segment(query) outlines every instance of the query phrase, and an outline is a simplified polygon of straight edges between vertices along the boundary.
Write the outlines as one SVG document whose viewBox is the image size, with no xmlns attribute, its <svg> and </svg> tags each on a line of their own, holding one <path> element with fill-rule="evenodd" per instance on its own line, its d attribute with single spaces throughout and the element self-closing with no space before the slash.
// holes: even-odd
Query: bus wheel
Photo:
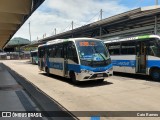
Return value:
<svg viewBox="0 0 160 120">
<path fill-rule="evenodd" d="M 46 72 L 47 76 L 50 76 L 49 68 L 46 68 Z"/>
<path fill-rule="evenodd" d="M 77 86 L 78 82 L 78 80 L 77 82 L 75 74 L 74 72 L 70 72 L 70 77 L 74 85 L 75 83 Z"/>
<path fill-rule="evenodd" d="M 153 80 L 158 81 L 160 80 L 160 69 L 155 69 L 151 71 L 151 76 Z"/>
<path fill-rule="evenodd" d="M 103 79 L 99 79 L 98 82 L 101 83 L 105 80 Z"/>
</svg>

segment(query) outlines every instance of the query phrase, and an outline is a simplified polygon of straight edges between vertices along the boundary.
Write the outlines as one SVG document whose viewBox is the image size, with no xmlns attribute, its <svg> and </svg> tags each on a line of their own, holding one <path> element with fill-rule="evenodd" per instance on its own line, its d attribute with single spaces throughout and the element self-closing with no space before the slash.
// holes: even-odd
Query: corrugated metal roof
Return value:
<svg viewBox="0 0 160 120">
<path fill-rule="evenodd" d="M 160 6 L 154 6 L 150 7 L 139 8 L 132 10 L 116 15 L 112 16 L 96 22 L 91 23 L 87 25 L 82 26 L 73 30 L 68 31 L 55 35 L 39 40 L 37 43 L 34 44 L 45 43 L 45 41 L 48 41 L 52 39 L 67 38 L 66 36 L 71 36 L 73 34 L 81 33 L 85 31 L 86 34 L 89 31 L 94 31 L 94 28 L 99 28 L 97 27 L 103 26 L 101 27 L 113 25 L 117 23 L 125 23 L 125 21 L 130 21 L 134 19 L 137 19 L 143 17 L 152 16 L 157 14 L 160 15 Z M 78 37 L 77 35 L 76 37 Z"/>
</svg>

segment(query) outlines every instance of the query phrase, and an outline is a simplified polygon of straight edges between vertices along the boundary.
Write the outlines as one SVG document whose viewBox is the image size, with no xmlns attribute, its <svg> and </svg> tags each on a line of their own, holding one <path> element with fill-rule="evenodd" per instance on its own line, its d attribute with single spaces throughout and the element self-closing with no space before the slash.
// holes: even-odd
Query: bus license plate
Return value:
<svg viewBox="0 0 160 120">
<path fill-rule="evenodd" d="M 103 74 L 97 74 L 97 77 L 103 77 Z"/>
</svg>

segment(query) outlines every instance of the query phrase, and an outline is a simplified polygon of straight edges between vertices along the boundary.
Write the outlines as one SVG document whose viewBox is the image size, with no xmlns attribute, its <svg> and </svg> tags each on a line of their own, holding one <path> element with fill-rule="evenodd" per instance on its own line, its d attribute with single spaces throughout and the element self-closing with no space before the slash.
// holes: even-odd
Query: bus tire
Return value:
<svg viewBox="0 0 160 120">
<path fill-rule="evenodd" d="M 99 78 L 98 83 L 102 83 L 104 80 L 105 79 L 100 79 Z"/>
<path fill-rule="evenodd" d="M 156 81 L 160 81 L 160 69 L 153 69 L 150 74 L 150 75 L 152 78 L 152 79 Z"/>
<path fill-rule="evenodd" d="M 49 68 L 47 66 L 45 69 L 47 76 L 50 76 Z"/>
<path fill-rule="evenodd" d="M 78 84 L 78 80 L 77 82 L 75 74 L 72 70 L 70 73 L 70 77 L 72 81 L 73 84 L 77 85 Z"/>
</svg>

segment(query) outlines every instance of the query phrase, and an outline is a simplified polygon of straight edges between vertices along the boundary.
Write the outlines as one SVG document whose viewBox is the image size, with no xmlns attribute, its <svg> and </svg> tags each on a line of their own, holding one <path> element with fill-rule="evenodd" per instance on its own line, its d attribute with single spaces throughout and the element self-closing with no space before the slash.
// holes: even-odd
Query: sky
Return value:
<svg viewBox="0 0 160 120">
<path fill-rule="evenodd" d="M 72 29 L 71 24 L 73 20 L 73 28 L 76 28 L 96 21 L 100 20 L 100 11 L 102 8 L 102 17 L 103 19 L 117 14 L 141 7 L 150 6 L 155 5 L 155 0 L 45 0 L 42 4 L 31 16 L 22 26 L 13 37 L 20 37 L 28 39 L 30 39 L 29 30 L 29 21 L 30 23 L 31 37 L 31 41 L 43 39 L 41 38 L 45 37 L 43 36 L 48 37 L 55 34 L 55 27 L 56 29 L 56 33 L 58 34 Z"/>
</svg>

